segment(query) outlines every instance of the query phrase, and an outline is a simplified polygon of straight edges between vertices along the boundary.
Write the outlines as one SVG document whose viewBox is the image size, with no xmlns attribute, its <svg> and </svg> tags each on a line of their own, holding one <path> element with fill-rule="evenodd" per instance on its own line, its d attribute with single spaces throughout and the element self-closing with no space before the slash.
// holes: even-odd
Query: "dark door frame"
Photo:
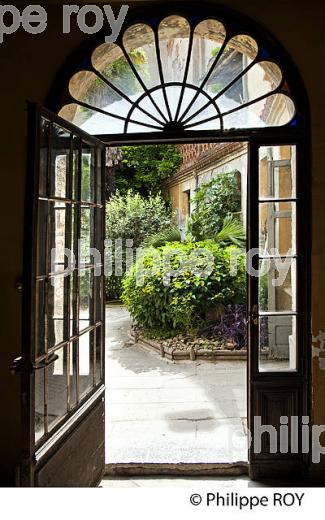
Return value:
<svg viewBox="0 0 325 520">
<path fill-rule="evenodd" d="M 304 304 L 301 315 L 300 342 L 304 347 L 301 351 L 301 361 L 302 371 L 298 375 L 300 383 L 305 388 L 300 403 L 305 414 L 311 416 L 311 237 L 311 160 L 310 117 L 308 97 L 299 73 L 287 52 L 266 29 L 249 18 L 228 8 L 208 3 L 201 4 L 201 16 L 197 12 L 197 2 L 164 2 L 164 16 L 171 14 L 179 14 L 197 22 L 210 17 L 219 19 L 227 24 L 231 21 L 233 34 L 244 32 L 262 42 L 266 49 L 272 50 L 272 56 L 284 69 L 297 110 L 296 119 L 296 126 L 248 130 L 232 130 L 219 133 L 212 131 L 184 131 L 168 129 L 160 133 L 113 135 L 100 135 L 96 137 L 107 146 L 174 143 L 176 144 L 206 142 L 249 142 L 249 172 L 250 186 L 249 193 L 253 192 L 254 183 L 258 173 L 257 146 L 267 145 L 296 144 L 298 152 L 297 179 L 301 212 L 298 217 L 298 246 L 301 256 L 301 265 L 298 282 L 301 292 L 301 300 Z M 57 113 L 63 104 L 71 99 L 67 89 L 68 82 L 74 73 L 84 68 L 85 56 L 89 56 L 94 48 L 103 41 L 104 33 L 99 33 L 93 37 L 88 38 L 82 46 L 68 58 L 65 64 L 58 72 L 44 104 L 50 110 Z M 144 7 L 131 10 L 126 21 L 127 27 L 134 23 L 151 21 L 155 26 L 161 17 L 161 6 L 156 4 Z M 249 345 L 250 365 L 249 380 L 256 378 L 256 354 Z M 248 234 L 250 243 L 256 242 L 256 231 L 249 227 Z M 254 221 L 253 201 L 248 201 L 251 209 L 250 222 Z M 305 469 L 309 464 L 309 457 L 304 455 Z M 257 292 L 253 282 L 250 293 Z M 268 376 L 259 374 L 267 384 Z M 121 34 L 116 44 L 123 42 Z M 277 374 L 271 374 L 271 377 L 277 379 Z M 34 146 L 35 142 L 28 145 Z M 24 279 L 24 284 L 29 282 Z"/>
</svg>

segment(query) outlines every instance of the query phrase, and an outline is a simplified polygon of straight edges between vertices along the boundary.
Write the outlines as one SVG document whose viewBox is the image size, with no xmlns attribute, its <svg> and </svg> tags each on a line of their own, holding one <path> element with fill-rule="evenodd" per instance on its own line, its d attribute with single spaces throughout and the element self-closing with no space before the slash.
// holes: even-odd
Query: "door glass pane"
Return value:
<svg viewBox="0 0 325 520">
<path fill-rule="evenodd" d="M 84 334 L 79 337 L 79 394 L 81 398 L 86 394 L 92 389 L 94 385 L 93 374 L 93 331 Z"/>
<path fill-rule="evenodd" d="M 58 360 L 47 368 L 47 398 L 48 426 L 49 430 L 62 418 L 64 417 L 68 410 L 67 405 L 68 400 L 67 389 L 67 347 L 62 347 L 54 353 L 59 356 Z"/>
<path fill-rule="evenodd" d="M 69 344 L 70 354 L 70 362 L 69 385 L 69 403 L 71 409 L 77 402 L 77 356 L 78 350 L 77 341 Z"/>
<path fill-rule="evenodd" d="M 51 195 L 58 198 L 66 198 L 68 182 L 67 183 L 69 168 L 70 142 L 71 134 L 59 126 L 54 124 L 53 127 L 52 138 L 51 165 Z"/>
<path fill-rule="evenodd" d="M 96 336 L 96 346 L 95 344 L 96 354 L 95 381 L 96 384 L 98 384 L 102 381 L 103 377 L 102 355 L 103 354 L 102 349 L 102 335 L 103 331 L 101 326 L 97 328 L 95 332 Z"/>
<path fill-rule="evenodd" d="M 66 257 L 65 256 L 66 236 L 67 216 L 67 205 L 63 203 L 54 202 L 56 203 L 50 203 L 51 211 L 51 238 L 50 236 L 51 243 L 51 273 L 63 271 L 65 268 Z"/>
<path fill-rule="evenodd" d="M 94 150 L 90 149 L 87 150 L 83 149 L 82 157 L 81 174 L 81 200 L 85 202 L 94 202 Z"/>
<path fill-rule="evenodd" d="M 48 267 L 47 264 L 47 244 L 48 246 L 47 238 L 48 222 L 48 218 L 49 204 L 47 200 L 39 200 L 38 205 L 38 214 L 37 237 L 37 276 L 46 275 Z"/>
<path fill-rule="evenodd" d="M 282 255 L 280 256 L 292 255 L 296 253 L 296 203 L 286 202 L 274 202 L 270 203 L 260 203 L 259 214 L 259 237 L 260 247 L 264 255 Z"/>
<path fill-rule="evenodd" d="M 93 322 L 93 270 L 90 269 L 80 270 L 79 285 L 79 331 L 83 330 L 90 326 Z"/>
<path fill-rule="evenodd" d="M 259 191 L 261 199 L 267 199 L 296 198 L 296 166 L 295 162 L 296 156 L 296 146 L 275 146 L 273 147 L 261 147 L 259 154 L 260 161 L 259 178 L 259 183 L 260 187 Z"/>
<path fill-rule="evenodd" d="M 78 313 L 77 306 L 77 301 L 76 286 L 78 285 L 76 281 L 76 273 L 74 273 L 70 275 L 70 328 L 69 333 L 71 338 L 73 336 L 78 333 L 77 332 Z"/>
<path fill-rule="evenodd" d="M 44 369 L 40 369 L 35 371 L 35 441 L 37 441 L 44 435 L 45 431 L 45 413 L 44 400 L 45 390 Z"/>
<path fill-rule="evenodd" d="M 259 332 L 259 369 L 263 371 L 292 370 L 297 370 L 297 338 L 296 333 L 297 313 L 297 254 L 296 225 L 297 217 L 296 182 L 296 146 L 283 146 L 261 147 L 259 151 L 259 249 L 260 253 L 258 286 Z"/>
<path fill-rule="evenodd" d="M 94 209 L 89 207 L 81 207 L 81 218 L 80 241 L 80 259 L 82 264 L 90 264 L 93 260 L 89 250 L 93 247 L 93 241 L 94 227 L 93 223 L 94 217 Z"/>
<path fill-rule="evenodd" d="M 285 260 L 277 259 L 262 259 L 260 263 L 259 290 L 259 308 L 261 312 L 283 312 L 287 311 L 291 312 L 296 310 L 296 287 L 297 283 L 296 270 L 296 259 L 290 259 Z"/>
<path fill-rule="evenodd" d="M 61 198 L 66 198 L 67 181 L 67 177 L 68 165 L 69 158 L 68 154 L 61 154 L 56 156 L 55 161 L 55 191 L 54 196 Z"/>
<path fill-rule="evenodd" d="M 63 276 L 55 276 L 49 280 L 48 295 L 48 347 L 50 348 L 61 343 L 64 339 L 64 318 L 65 314 L 64 301 L 65 285 Z"/>
<path fill-rule="evenodd" d="M 94 294 L 98 289 L 100 304 L 103 294 L 101 284 L 94 286 L 94 258 L 90 250 L 95 244 L 95 214 L 97 225 L 96 233 L 98 248 L 102 247 L 102 234 L 103 208 L 99 206 L 103 202 L 102 167 L 101 161 L 103 149 L 92 143 L 91 136 L 86 143 L 80 136 L 74 135 L 57 125 L 44 120 L 41 125 L 41 138 L 39 163 L 40 169 L 40 179 L 38 189 L 37 227 L 35 239 L 35 258 L 36 272 L 34 301 L 35 317 L 33 328 L 35 343 L 35 361 L 40 368 L 44 361 L 51 361 L 47 367 L 35 369 L 35 440 L 39 439 L 50 432 L 94 387 L 101 379 L 103 371 L 101 343 L 101 334 L 96 332 L 95 321 Z M 99 322 L 103 322 L 102 307 L 98 305 L 97 317 Z M 59 357 L 51 362 L 54 355 Z M 95 256 L 96 262 L 102 261 Z"/>
<path fill-rule="evenodd" d="M 45 335 L 46 308 L 46 300 L 45 296 L 46 292 L 46 285 L 44 280 L 36 282 L 36 309 L 35 332 L 36 339 L 35 346 L 35 356 L 38 357 L 45 353 L 46 348 Z"/>
<path fill-rule="evenodd" d="M 274 315 L 272 316 L 265 316 L 260 318 L 259 328 L 260 332 L 260 370 L 265 371 L 296 370 L 297 366 L 296 332 L 296 316 L 280 316 Z"/>
<path fill-rule="evenodd" d="M 97 190 L 96 199 L 96 203 L 101 205 L 102 201 L 102 172 L 101 174 L 102 168 L 102 152 L 101 150 L 97 150 L 97 163 L 96 182 Z"/>
</svg>

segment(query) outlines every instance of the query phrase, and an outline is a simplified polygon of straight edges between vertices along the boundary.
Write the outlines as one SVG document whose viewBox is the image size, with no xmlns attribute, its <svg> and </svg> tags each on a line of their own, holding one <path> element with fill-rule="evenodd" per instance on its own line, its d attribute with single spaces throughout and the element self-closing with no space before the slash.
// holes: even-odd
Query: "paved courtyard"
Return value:
<svg viewBox="0 0 325 520">
<path fill-rule="evenodd" d="M 215 463 L 247 461 L 247 451 L 245 430 L 246 424 L 246 363 L 241 361 L 224 361 L 215 363 L 191 362 L 173 363 L 145 350 L 140 345 L 129 345 L 130 318 L 128 313 L 122 306 L 112 305 L 107 307 L 106 318 L 106 463 L 131 462 L 171 463 L 184 462 L 190 463 L 209 462 Z"/>
</svg>

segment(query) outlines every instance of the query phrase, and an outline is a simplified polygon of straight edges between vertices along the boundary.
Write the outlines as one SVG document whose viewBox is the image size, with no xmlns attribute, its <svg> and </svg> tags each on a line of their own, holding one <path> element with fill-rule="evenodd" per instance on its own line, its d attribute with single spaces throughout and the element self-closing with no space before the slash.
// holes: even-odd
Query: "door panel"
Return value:
<svg viewBox="0 0 325 520">
<path fill-rule="evenodd" d="M 309 334 L 306 325 L 308 321 L 308 301 L 305 297 L 306 291 L 304 277 L 307 270 L 304 231 L 299 225 L 305 217 L 304 194 L 297 175 L 297 146 L 289 144 L 277 145 L 252 142 L 250 148 L 249 208 L 248 223 L 248 249 L 254 251 L 248 271 L 248 297 L 250 312 L 249 327 L 249 427 L 252 437 L 249 456 L 251 477 L 259 477 L 285 474 L 294 470 L 297 475 L 305 471 L 308 461 L 308 455 L 301 452 L 301 431 L 302 417 L 308 416 L 308 365 L 307 361 Z M 280 444 L 280 430 L 283 436 Z M 262 434 L 265 426 L 268 430 Z"/>
<path fill-rule="evenodd" d="M 104 358 L 103 354 L 104 330 L 104 286 L 103 281 L 104 201 L 105 150 L 102 143 L 36 105 L 29 105 L 28 176 L 26 207 L 24 294 L 24 339 L 22 368 L 23 424 L 24 437 L 21 470 L 21 486 L 51 485 L 72 486 L 72 475 L 75 474 L 73 485 L 95 485 L 104 467 L 104 429 L 103 425 L 104 405 Z M 67 456 L 65 446 L 69 451 L 68 465 L 63 472 L 55 461 Z M 82 463 L 84 454 L 95 453 L 92 465 Z M 52 468 L 45 478 L 45 468 Z M 64 431 L 64 436 L 57 434 Z"/>
</svg>

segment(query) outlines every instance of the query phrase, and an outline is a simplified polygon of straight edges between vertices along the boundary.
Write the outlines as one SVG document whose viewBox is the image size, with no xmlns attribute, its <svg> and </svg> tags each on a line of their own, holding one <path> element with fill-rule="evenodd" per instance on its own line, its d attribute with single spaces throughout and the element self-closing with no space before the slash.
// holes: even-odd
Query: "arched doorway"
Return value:
<svg viewBox="0 0 325 520">
<path fill-rule="evenodd" d="M 60 114 L 61 120 L 45 110 L 30 109 L 39 138 L 38 147 L 34 151 L 32 173 L 34 184 L 31 244 L 34 262 L 26 265 L 26 276 L 29 280 L 26 304 L 34 317 L 37 330 L 26 328 L 30 342 L 25 345 L 27 355 L 36 370 L 33 375 L 26 374 L 24 382 L 30 396 L 30 407 L 24 419 L 31 426 L 26 430 L 25 467 L 26 482 L 42 485 L 67 449 L 73 447 L 91 430 L 99 468 L 102 453 L 98 447 L 102 442 L 99 426 L 102 422 L 103 370 L 102 356 L 104 323 L 102 278 L 93 275 L 102 262 L 88 259 L 83 266 L 85 291 L 92 294 L 87 316 L 80 316 L 81 282 L 77 279 L 81 267 L 76 266 L 55 290 L 48 284 L 68 263 L 62 257 L 53 273 L 49 261 L 51 230 L 55 229 L 57 217 L 62 213 L 66 232 L 56 240 L 66 247 L 73 241 L 73 250 L 78 258 L 78 240 L 82 234 L 85 220 L 88 244 L 103 253 L 103 146 L 144 143 L 245 141 L 249 144 L 248 219 L 248 251 L 253 251 L 248 279 L 249 347 L 248 399 L 249 429 L 253 436 L 257 428 L 256 418 L 261 417 L 261 424 L 280 429 L 280 417 L 309 417 L 309 250 L 306 231 L 308 226 L 308 168 L 309 126 L 306 96 L 298 74 L 283 50 L 261 28 L 234 13 L 207 5 L 200 16 L 190 7 L 171 7 L 163 17 L 153 9 L 129 20 L 115 44 L 92 40 L 60 75 L 61 92 L 50 93 L 47 106 Z M 289 453 L 279 453 L 279 447 L 270 446 L 272 438 L 264 435 L 260 449 L 251 446 L 249 468 L 251 476 L 269 475 L 294 468 L 303 473 L 309 460 L 301 451 L 300 441 L 292 440 Z M 288 352 L 288 363 L 281 369 L 262 366 L 260 353 L 265 331 L 286 337 L 283 341 Z M 266 290 L 256 273 L 262 263 L 272 265 L 276 261 L 289 263 L 285 298 L 280 301 L 267 279 Z M 57 390 L 65 394 L 52 422 L 48 380 L 54 375 L 50 368 L 59 359 L 66 368 L 56 374 Z M 79 348 L 88 348 L 92 379 L 80 369 Z M 276 234 L 265 233 L 263 215 L 272 212 Z M 282 249 L 281 225 L 286 220 L 289 231 L 289 252 Z M 62 309 L 54 309 L 56 291 L 62 291 Z M 264 174 L 269 180 L 266 192 L 259 181 Z M 288 159 L 290 163 L 289 179 L 284 188 L 279 180 L 288 176 Z M 35 408 L 42 410 L 35 429 Z M 263 174 L 264 163 L 271 152 L 272 158 Z M 290 158 L 282 156 L 284 148 L 290 148 Z M 94 483 L 99 474 L 88 477 Z"/>
</svg>

